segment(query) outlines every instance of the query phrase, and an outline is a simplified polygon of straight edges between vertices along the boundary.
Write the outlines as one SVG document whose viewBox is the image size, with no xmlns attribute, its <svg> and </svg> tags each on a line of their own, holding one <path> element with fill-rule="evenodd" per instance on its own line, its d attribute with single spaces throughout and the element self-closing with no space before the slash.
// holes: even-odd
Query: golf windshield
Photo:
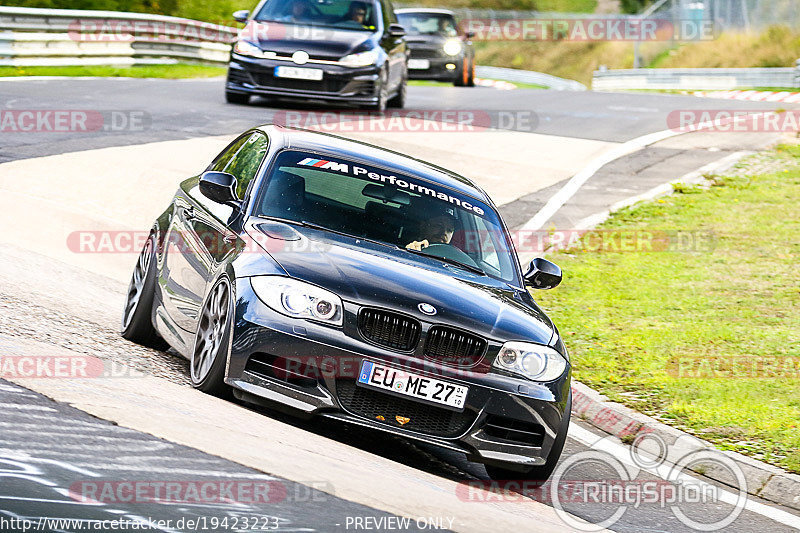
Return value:
<svg viewBox="0 0 800 533">
<path fill-rule="evenodd" d="M 298 151 L 283 151 L 277 158 L 257 197 L 254 215 L 318 226 L 333 231 L 388 244 L 413 253 L 435 256 L 507 282 L 515 282 L 517 277 L 512 246 L 495 210 L 483 202 L 437 183 L 333 156 L 325 156 Z"/>
<path fill-rule="evenodd" d="M 253 19 L 260 22 L 279 22 L 311 26 L 318 26 L 349 30 L 375 30 L 378 16 L 374 2 L 362 0 L 270 0 L 261 9 Z"/>
</svg>

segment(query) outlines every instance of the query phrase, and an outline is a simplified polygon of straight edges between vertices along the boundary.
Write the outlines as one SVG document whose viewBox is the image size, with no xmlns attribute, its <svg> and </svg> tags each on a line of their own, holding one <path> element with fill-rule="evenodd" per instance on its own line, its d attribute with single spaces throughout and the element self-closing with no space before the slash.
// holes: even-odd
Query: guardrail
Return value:
<svg viewBox="0 0 800 533">
<path fill-rule="evenodd" d="M 216 64 L 227 63 L 231 43 L 235 40 L 239 32 L 237 28 L 187 19 L 159 15 L 105 11 L 44 9 L 0 6 L 0 65 L 26 66 L 81 65 L 94 64 L 127 65 L 141 63 L 174 63 L 177 59 Z"/>
<path fill-rule="evenodd" d="M 577 81 L 561 78 L 547 74 L 538 72 L 507 68 L 486 66 L 476 66 L 475 71 L 475 75 L 480 78 L 533 84 L 540 85 L 556 90 L 562 90 L 583 91 L 587 89 L 586 86 Z"/>
<path fill-rule="evenodd" d="M 216 64 L 227 64 L 231 44 L 238 36 L 239 30 L 233 27 L 168 16 L 107 11 L 46 9 L 0 6 L 0 66 L 130 65 L 137 64 L 170 64 L 180 60 Z M 585 86 L 578 82 L 536 72 L 495 67 L 477 66 L 476 75 L 481 78 L 535 84 L 559 90 L 586 90 Z"/>
<path fill-rule="evenodd" d="M 597 90 L 658 89 L 667 90 L 728 90 L 738 88 L 765 87 L 800 87 L 800 65 L 799 67 L 771 68 L 710 68 L 656 69 L 644 68 L 638 69 L 598 70 L 593 73 L 592 89 Z"/>
</svg>

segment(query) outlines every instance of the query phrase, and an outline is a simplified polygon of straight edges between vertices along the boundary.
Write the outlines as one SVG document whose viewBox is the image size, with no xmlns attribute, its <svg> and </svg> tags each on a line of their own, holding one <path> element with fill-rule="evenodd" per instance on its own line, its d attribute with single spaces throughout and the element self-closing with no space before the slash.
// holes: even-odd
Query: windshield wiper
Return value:
<svg viewBox="0 0 800 533">
<path fill-rule="evenodd" d="M 453 259 L 443 257 L 423 251 L 406 248 L 405 251 L 415 254 L 433 258 L 478 274 L 486 276 L 486 272 L 479 267 L 470 265 Z"/>
</svg>

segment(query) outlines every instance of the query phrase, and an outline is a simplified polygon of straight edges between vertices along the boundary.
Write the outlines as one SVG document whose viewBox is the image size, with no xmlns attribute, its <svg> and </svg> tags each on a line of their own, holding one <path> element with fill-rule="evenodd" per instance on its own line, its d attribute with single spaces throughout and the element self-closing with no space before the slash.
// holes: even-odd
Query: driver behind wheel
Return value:
<svg viewBox="0 0 800 533">
<path fill-rule="evenodd" d="M 440 209 L 435 211 L 429 218 L 420 221 L 419 240 L 411 241 L 405 248 L 419 251 L 433 244 L 449 244 L 454 234 L 457 220 L 452 209 Z"/>
</svg>

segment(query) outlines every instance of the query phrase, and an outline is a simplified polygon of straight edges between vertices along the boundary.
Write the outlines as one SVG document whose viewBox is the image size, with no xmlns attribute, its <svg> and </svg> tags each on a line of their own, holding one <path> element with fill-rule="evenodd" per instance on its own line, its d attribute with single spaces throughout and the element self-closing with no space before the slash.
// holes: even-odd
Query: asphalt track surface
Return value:
<svg viewBox="0 0 800 533">
<path fill-rule="evenodd" d="M 101 111 L 143 111 L 148 125 L 141 131 L 106 131 L 88 132 L 4 134 L 0 146 L 0 162 L 90 149 L 210 135 L 235 134 L 257 124 L 271 122 L 280 111 L 294 110 L 315 111 L 330 109 L 324 107 L 255 99 L 248 107 L 225 104 L 220 80 L 95 79 L 83 80 L 0 81 L 0 96 L 4 109 L 83 109 Z M 420 86 L 410 88 L 406 109 L 425 111 L 472 110 L 493 117 L 498 113 L 531 113 L 503 125 L 513 130 L 581 139 L 622 142 L 653 132 L 668 129 L 668 117 L 679 110 L 724 109 L 754 110 L 779 108 L 780 104 L 732 101 L 716 101 L 688 96 L 652 94 L 627 94 L 525 90 L 502 91 L 488 88 L 461 88 Z"/>
<path fill-rule="evenodd" d="M 40 517 L 123 518 L 142 523 L 152 519 L 267 516 L 284 531 L 310 531 L 357 530 L 353 517 L 373 517 L 371 530 L 392 530 L 389 513 L 330 495 L 324 486 L 314 487 L 271 476 L 217 457 L 104 421 L 0 379 L 0 518 Z M 275 113 L 299 107 L 295 104 L 258 101 L 252 106 L 233 106 L 223 103 L 221 81 L 117 80 L 0 81 L 0 103 L 3 109 L 83 109 L 144 112 L 148 127 L 140 131 L 0 134 L 0 162 L 113 146 L 234 133 L 273 119 Z M 518 126 L 517 130 L 582 139 L 622 142 L 665 128 L 668 114 L 681 109 L 770 109 L 777 105 L 726 101 L 712 105 L 706 100 L 690 97 L 651 94 L 571 93 L 544 91 L 413 87 L 409 92 L 408 108 L 426 110 L 530 111 L 536 116 L 536 128 Z M 284 497 L 267 505 L 222 502 L 202 505 L 116 502 L 102 506 L 79 506 L 69 492 L 76 482 L 90 480 L 152 480 L 167 477 L 171 480 L 257 480 L 276 483 Z M 464 482 L 487 479 L 484 469 L 459 455 L 385 435 L 323 422 L 302 422 L 276 412 L 260 410 L 263 414 L 307 431 L 309 439 L 330 439 L 447 479 Z M 49 329 L 48 320 L 64 324 L 81 320 L 80 311 L 25 298 L 0 286 L 0 333 L 63 345 L 80 345 L 83 332 L 113 337 L 113 327 L 85 320 L 70 333 L 69 327 Z M 610 528 L 615 531 L 695 531 L 678 518 L 670 506 L 656 503 L 629 508 Z M 726 531 L 794 531 L 794 526 L 746 509 Z M 576 501 L 563 505 L 572 515 L 600 523 L 618 508 L 605 502 Z M 682 503 L 682 512 L 697 520 L 713 521 L 732 512 L 729 503 Z M 571 471 L 572 480 L 598 480 L 614 478 L 607 465 L 586 460 Z M 186 384 L 185 363 L 170 353 L 152 353 L 152 364 L 162 364 L 177 381 Z M 574 421 L 584 438 L 569 439 L 563 459 L 590 451 L 585 434 L 602 436 L 580 421 Z M 54 267 L 70 280 L 70 267 L 29 256 L 31 271 Z M 642 471 L 636 481 L 659 479 Z M 78 531 L 76 527 L 50 527 L 51 531 Z M 6 260 L 20 250 L 0 250 Z M 544 492 L 532 496 L 547 503 Z M 86 342 L 80 351 L 92 350 L 91 342 Z M 320 109 L 312 106 L 298 106 L 305 110 Z M 421 527 L 413 521 L 407 530 Z M 14 531 L 6 524 L 1 531 Z"/>
</svg>

